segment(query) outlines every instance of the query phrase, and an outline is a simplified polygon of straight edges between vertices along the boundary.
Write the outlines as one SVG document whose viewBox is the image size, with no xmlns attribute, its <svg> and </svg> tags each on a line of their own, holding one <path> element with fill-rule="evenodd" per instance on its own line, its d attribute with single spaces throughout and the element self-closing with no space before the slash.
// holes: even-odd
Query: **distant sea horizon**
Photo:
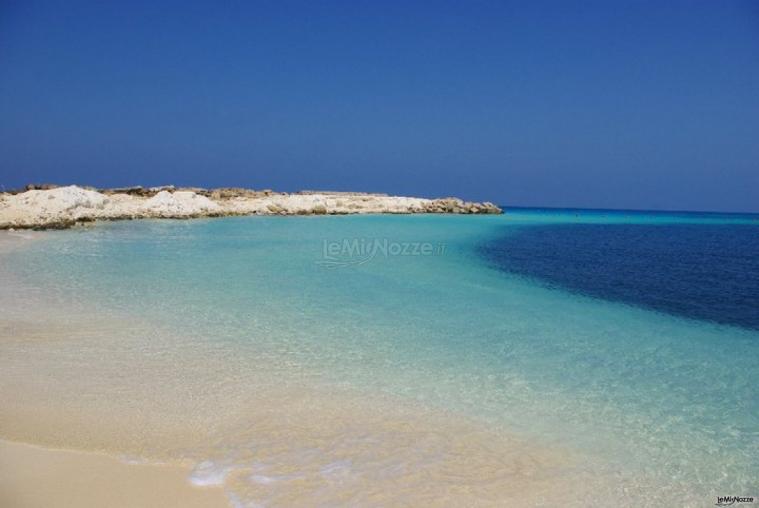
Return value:
<svg viewBox="0 0 759 508">
<path fill-rule="evenodd" d="M 754 216 L 759 217 L 759 211 L 754 212 L 738 211 L 689 210 L 667 209 L 622 208 L 604 208 L 582 207 L 539 206 L 519 206 L 504 204 L 496 204 L 505 211 L 510 210 L 518 211 L 523 210 L 571 211 L 596 213 L 597 212 L 615 213 L 668 214 L 678 215 L 680 214 L 687 215 L 715 215 L 738 216 Z"/>
</svg>

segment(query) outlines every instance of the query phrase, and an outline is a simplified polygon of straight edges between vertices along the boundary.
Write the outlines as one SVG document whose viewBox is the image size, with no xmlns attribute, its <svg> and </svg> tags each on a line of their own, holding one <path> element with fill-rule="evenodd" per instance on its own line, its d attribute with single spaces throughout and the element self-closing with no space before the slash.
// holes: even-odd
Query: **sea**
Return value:
<svg viewBox="0 0 759 508">
<path fill-rule="evenodd" d="M 124 221 L 36 234 L 0 256 L 0 326 L 0 437 L 51 446 L 105 452 L 132 461 L 178 461 L 192 465 L 187 480 L 197 485 L 221 485 L 233 506 L 713 506 L 721 496 L 758 496 L 759 480 L 759 215 L 525 208 L 508 208 L 499 216 L 416 215 L 313 216 Z"/>
</svg>

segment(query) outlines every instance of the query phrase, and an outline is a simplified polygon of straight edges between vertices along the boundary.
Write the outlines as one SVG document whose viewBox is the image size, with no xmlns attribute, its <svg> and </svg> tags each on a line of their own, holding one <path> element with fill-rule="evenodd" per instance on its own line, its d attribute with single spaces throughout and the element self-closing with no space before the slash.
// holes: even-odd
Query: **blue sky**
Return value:
<svg viewBox="0 0 759 508">
<path fill-rule="evenodd" d="M 513 205 L 740 211 L 759 211 L 759 1 L 513 2 L 193 2 L 102 2 L 6 0 L 0 2 L 0 184 L 9 189 L 31 182 L 79 183 L 98 186 L 175 184 L 205 186 L 244 186 L 285 190 L 312 189 L 359 190 L 431 196 L 455 195 Z"/>
</svg>

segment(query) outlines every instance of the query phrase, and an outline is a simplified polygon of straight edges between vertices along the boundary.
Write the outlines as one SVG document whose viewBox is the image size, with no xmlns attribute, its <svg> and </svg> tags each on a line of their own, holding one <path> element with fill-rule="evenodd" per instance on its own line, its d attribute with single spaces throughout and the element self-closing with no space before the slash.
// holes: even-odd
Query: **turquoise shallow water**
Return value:
<svg viewBox="0 0 759 508">
<path fill-rule="evenodd" d="M 545 286 L 537 280 L 497 269 L 481 252 L 482 245 L 534 226 L 569 224 L 669 224 L 710 225 L 756 224 L 754 217 L 531 210 L 520 210 L 494 217 L 436 216 L 257 217 L 188 221 L 144 221 L 103 224 L 86 230 L 54 232 L 9 258 L 14 270 L 61 295 L 78 295 L 102 309 L 122 310 L 244 354 L 271 354 L 271 362 L 287 362 L 319 373 L 326 382 L 399 397 L 422 405 L 458 412 L 549 446 L 559 446 L 583 454 L 599 474 L 618 475 L 620 488 L 642 487 L 629 504 L 646 505 L 657 499 L 712 504 L 715 495 L 756 494 L 759 475 L 759 331 L 694 319 Z"/>
</svg>

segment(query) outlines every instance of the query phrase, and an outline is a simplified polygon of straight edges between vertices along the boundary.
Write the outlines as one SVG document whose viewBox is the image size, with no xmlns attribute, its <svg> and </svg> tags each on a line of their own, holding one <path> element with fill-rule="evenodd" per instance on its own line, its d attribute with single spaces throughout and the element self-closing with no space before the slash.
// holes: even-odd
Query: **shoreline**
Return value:
<svg viewBox="0 0 759 508">
<path fill-rule="evenodd" d="M 409 376 L 406 381 L 435 381 L 418 393 L 376 390 L 374 384 L 342 383 L 348 377 L 328 378 L 291 353 L 308 347 L 309 342 L 254 332 L 280 329 L 244 320 L 246 336 L 213 326 L 194 335 L 191 319 L 186 326 L 162 319 L 160 313 L 139 314 L 140 306 L 108 305 L 102 293 L 79 293 L 76 299 L 64 297 L 82 284 L 28 275 L 25 265 L 41 273 L 46 266 L 33 252 L 60 253 L 62 263 L 78 258 L 83 270 L 98 270 L 87 261 L 91 254 L 112 255 L 114 251 L 95 248 L 87 238 L 106 241 L 117 238 L 102 229 L 56 234 L 24 232 L 0 234 L 0 248 L 26 245 L 33 249 L 29 256 L 15 254 L 16 262 L 0 263 L 0 276 L 5 275 L 0 305 L 6 311 L 0 329 L 3 364 L 0 388 L 6 387 L 0 421 L 3 438 L 66 450 L 88 450 L 118 458 L 125 456 L 172 464 L 197 464 L 186 482 L 222 483 L 231 500 L 272 500 L 272 505 L 306 505 L 320 492 L 330 501 L 360 496 L 364 499 L 412 499 L 423 505 L 441 497 L 450 502 L 480 501 L 479 505 L 539 502 L 572 506 L 618 494 L 620 506 L 681 496 L 695 505 L 711 494 L 685 476 L 668 496 L 664 491 L 674 486 L 657 478 L 667 465 L 655 461 L 653 470 L 638 469 L 639 459 L 649 455 L 629 453 L 626 442 L 608 441 L 615 448 L 601 451 L 572 439 L 574 418 L 570 415 L 561 434 L 554 426 L 533 436 L 507 418 L 497 425 L 489 418 L 462 410 L 462 406 L 435 404 L 435 390 L 468 389 L 454 377 Z M 397 356 L 391 339 L 360 358 L 383 363 L 396 359 L 395 373 L 424 370 L 425 362 L 403 363 L 409 355 Z M 580 417 L 593 406 L 573 404 L 572 393 L 547 391 L 541 398 L 551 404 L 524 411 L 524 418 L 554 414 L 552 407 L 577 407 Z M 264 220 L 278 227 L 330 228 L 357 221 Z M 611 425 L 631 424 L 631 432 L 638 432 L 635 420 L 649 414 L 635 411 L 629 419 L 612 405 L 604 415 Z M 462 228 L 448 235 L 460 237 L 464 229 L 491 228 L 490 221 L 443 221 Z M 512 401 L 532 401 L 521 383 L 504 385 L 513 391 Z M 253 248 L 245 257 L 246 266 L 269 267 Z M 455 366 L 465 374 L 473 372 L 467 355 L 458 355 Z M 150 288 L 150 274 L 139 270 L 128 276 L 148 275 L 134 284 L 135 289 Z M 703 474 L 704 461 L 696 453 L 692 474 Z M 679 438 L 661 447 L 677 458 Z M 59 275 L 75 277 L 82 274 L 73 264 Z M 398 221 L 376 221 L 375 227 L 399 228 Z M 589 315 L 602 308 L 570 305 L 566 310 L 587 310 Z M 645 445 L 650 437 L 646 432 L 632 438 Z M 402 220 L 416 224 L 418 232 L 430 221 Z M 232 221 L 256 228 L 259 221 Z M 285 347 L 274 350 L 266 344 L 280 341 Z M 274 243 L 275 255 L 290 251 Z M 348 358 L 359 358 L 351 349 L 342 349 Z M 737 482 L 745 476 L 725 469 Z M 276 306 L 268 311 L 286 313 L 288 309 Z M 603 427 L 598 434 L 600 442 L 608 437 Z M 216 335 L 230 340 L 203 341 Z M 304 238 L 317 238 L 324 234 L 321 230 Z M 250 278 L 267 288 L 266 279 Z M 155 241 L 155 232 L 148 232 L 148 243 Z M 557 299 L 539 300 L 550 307 Z M 256 336 L 256 343 L 237 340 Z M 255 237 L 260 243 L 272 235 Z"/>
<path fill-rule="evenodd" d="M 179 464 L 129 463 L 107 454 L 78 450 L 50 448 L 28 443 L 0 439 L 0 505 L 8 508 L 103 506 L 116 508 L 181 507 L 228 507 L 229 503 L 222 488 L 218 486 L 198 487 L 186 480 L 192 466 Z"/>
<path fill-rule="evenodd" d="M 0 505 L 9 507 L 76 506 L 157 507 L 227 506 L 231 503 L 261 500 L 276 506 L 311 506 L 315 495 L 327 505 L 353 499 L 367 504 L 382 499 L 388 504 L 407 496 L 420 504 L 445 506 L 470 500 L 475 507 L 547 498 L 558 502 L 566 496 L 584 497 L 587 493 L 556 472 L 572 473 L 581 459 L 564 449 L 530 441 L 457 413 L 423 407 L 393 396 L 377 393 L 367 400 L 366 393 L 328 383 L 314 383 L 315 374 L 307 370 L 287 371 L 291 386 L 284 387 L 259 365 L 251 364 L 247 355 L 231 358 L 223 351 L 191 352 L 179 359 L 192 376 L 159 390 L 167 367 L 159 351 L 184 349 L 178 338 L 156 330 L 154 322 L 132 321 L 132 315 L 110 315 L 90 301 L 81 306 L 58 301 L 57 295 L 44 291 L 18 297 L 25 280 L 12 276 L 12 266 L 0 268 L 9 311 L 0 324 L 0 351 L 6 368 L 0 384 L 6 403 L 0 417 Z M 235 382 L 227 386 L 222 397 L 205 396 L 210 405 L 184 404 L 203 391 L 221 370 L 231 373 Z M 32 240 L 9 233 L 0 234 L 7 248 L 22 247 Z M 89 354 L 83 365 L 68 363 Z M 40 303 L 29 310 L 28 298 Z M 350 479 L 353 484 L 342 487 L 340 482 Z"/>
<path fill-rule="evenodd" d="M 330 215 L 371 214 L 499 214 L 503 211 L 491 202 L 467 202 L 454 197 L 434 199 L 361 193 L 304 191 L 297 193 L 281 193 L 235 188 L 211 189 L 162 187 L 148 188 L 139 187 L 97 190 L 75 186 L 46 188 L 34 188 L 24 192 L 0 194 L 0 229 L 65 229 L 84 223 L 102 220 L 123 220 L 149 218 L 189 219 L 194 218 L 255 215 Z"/>
</svg>

